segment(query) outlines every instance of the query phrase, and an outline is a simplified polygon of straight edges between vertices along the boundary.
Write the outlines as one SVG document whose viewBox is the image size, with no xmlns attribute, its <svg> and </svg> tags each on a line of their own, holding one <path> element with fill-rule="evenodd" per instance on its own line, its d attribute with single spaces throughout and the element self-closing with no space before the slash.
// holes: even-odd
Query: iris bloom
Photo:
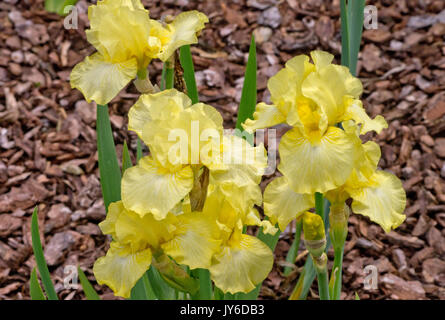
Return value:
<svg viewBox="0 0 445 320">
<path fill-rule="evenodd" d="M 197 248 L 204 246 L 208 248 L 204 252 L 214 251 L 209 264 L 202 265 L 198 264 L 203 260 L 196 257 L 188 257 L 181 239 L 170 241 L 168 245 L 164 247 L 165 252 L 179 263 L 186 264 L 193 268 L 207 268 L 210 272 L 211 278 L 217 287 L 223 291 L 233 293 L 242 292 L 246 293 L 252 291 L 256 285 L 265 279 L 273 266 L 273 254 L 269 247 L 257 238 L 242 233 L 244 225 L 261 225 L 266 233 L 273 234 L 277 231 L 268 221 L 261 221 L 257 212 L 252 206 L 247 212 L 238 210 L 231 205 L 227 198 L 222 194 L 220 190 L 211 184 L 209 192 L 201 217 L 211 224 L 212 235 L 219 244 L 217 250 L 208 247 L 207 242 L 196 244 Z"/>
<path fill-rule="evenodd" d="M 183 45 L 197 43 L 196 33 L 203 29 L 208 19 L 204 14 L 196 11 L 182 12 L 171 23 L 165 24 L 149 18 L 149 11 L 145 9 L 139 0 L 103 0 L 88 8 L 88 15 L 90 23 L 90 29 L 86 31 L 87 40 L 96 48 L 97 52 L 88 57 L 73 68 L 71 75 L 71 86 L 80 90 L 89 103 L 92 99 L 99 104 L 106 104 L 116 96 L 139 72 L 144 76 L 147 67 L 152 59 L 158 58 L 165 62 L 174 52 L 178 48 Z"/>
<path fill-rule="evenodd" d="M 293 127 L 282 137 L 279 148 L 281 162 L 278 168 L 287 177 L 292 189 L 299 193 L 305 193 L 312 194 L 316 192 L 322 193 L 340 186 L 345 183 L 355 165 L 355 156 L 358 152 L 355 133 L 348 132 L 337 127 L 336 124 L 346 120 L 353 119 L 356 124 L 363 124 L 361 133 L 365 133 L 371 129 L 379 131 L 388 125 L 380 115 L 373 120 L 367 116 L 358 98 L 362 92 L 362 86 L 360 81 L 352 76 L 347 68 L 342 66 L 331 64 L 333 56 L 325 52 L 319 51 L 314 51 L 310 54 L 315 64 L 309 63 L 309 57 L 302 55 L 296 57 L 287 62 L 285 68 L 280 71 L 268 81 L 268 88 L 271 94 L 272 105 L 261 103 L 257 106 L 257 110 L 254 114 L 254 120 L 248 119 L 243 126 L 247 131 L 252 132 L 257 129 L 269 127 L 282 123 L 286 123 Z"/>
<path fill-rule="evenodd" d="M 242 126 L 251 133 L 257 129 L 285 123 L 293 127 L 282 137 L 279 148 L 281 162 L 278 168 L 283 175 L 270 183 L 265 190 L 264 199 L 265 213 L 284 230 L 288 223 L 314 206 L 313 196 L 316 191 L 325 194 L 332 201 L 343 202 L 350 197 L 353 199 L 352 208 L 356 213 L 364 214 L 382 226 L 387 231 L 400 225 L 405 219 L 404 212 L 406 197 L 400 181 L 393 175 L 376 169 L 380 154 L 378 146 L 373 143 L 362 144 L 359 136 L 370 131 L 379 132 L 388 125 L 382 116 L 370 119 L 365 111 L 359 98 L 362 92 L 361 82 L 350 74 L 348 68 L 332 64 L 333 55 L 320 51 L 312 51 L 311 56 L 313 65 L 305 55 L 297 56 L 286 63 L 286 67 L 269 80 L 268 86 L 273 104 L 269 105 L 262 103 L 258 104 L 253 120 L 248 119 Z"/>
<path fill-rule="evenodd" d="M 212 107 L 202 103 L 192 104 L 187 95 L 174 89 L 170 89 L 154 94 L 143 94 L 129 112 L 129 130 L 136 132 L 149 148 L 152 154 L 142 158 L 137 165 L 126 170 L 122 179 L 122 199 L 125 207 L 143 216 L 147 212 L 151 212 L 156 219 L 164 219 L 169 212 L 174 212 L 176 207 L 192 190 L 197 180 L 208 170 L 209 183 L 218 187 L 229 200 L 233 206 L 245 211 L 254 204 L 260 205 L 262 200 L 261 191 L 258 184 L 267 165 L 267 159 L 263 145 L 254 148 L 241 138 L 231 135 L 223 135 L 222 116 Z M 248 155 L 252 155 L 251 162 L 248 161 Z"/>
<path fill-rule="evenodd" d="M 218 250 L 220 241 L 212 237 L 216 230 L 214 223 L 210 223 L 210 220 L 201 213 L 189 213 L 176 216 L 172 214 L 162 221 L 157 220 L 148 212 L 143 217 L 125 208 L 121 201 L 110 204 L 106 220 L 99 225 L 104 234 L 109 234 L 113 238 L 106 256 L 100 258 L 95 262 L 93 271 L 99 284 L 106 284 L 114 291 L 115 295 L 128 298 L 132 289 L 136 283 L 149 268 L 154 257 L 164 254 L 163 249 L 182 257 L 184 261 L 192 268 L 209 266 L 214 252 Z"/>
</svg>

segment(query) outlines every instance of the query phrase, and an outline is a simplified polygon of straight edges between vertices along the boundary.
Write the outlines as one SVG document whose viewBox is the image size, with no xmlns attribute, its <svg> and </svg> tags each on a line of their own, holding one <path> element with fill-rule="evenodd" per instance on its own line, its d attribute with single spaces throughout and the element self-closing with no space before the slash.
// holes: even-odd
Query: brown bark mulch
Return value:
<svg viewBox="0 0 445 320">
<path fill-rule="evenodd" d="M 34 206 L 38 205 L 45 255 L 59 296 L 63 299 L 84 299 L 83 290 L 63 289 L 64 268 L 69 265 L 80 265 L 90 279 L 94 279 L 91 270 L 94 261 L 105 252 L 109 242 L 96 226 L 105 216 L 98 175 L 95 124 L 95 105 L 86 103 L 79 91 L 70 89 L 69 74 L 73 66 L 95 50 L 86 42 L 85 30 L 88 26 L 86 11 L 89 3 L 84 0 L 78 2 L 79 30 L 64 30 L 62 17 L 44 11 L 42 0 L 3 0 L 0 6 L 0 299 L 29 299 L 28 279 L 35 264 L 30 241 L 30 217 Z M 378 8 L 378 30 L 364 30 L 358 68 L 365 90 L 363 97 L 364 104 L 371 116 L 383 114 L 390 127 L 378 136 L 365 137 L 376 139 L 382 150 L 381 168 L 391 171 L 401 178 L 407 193 L 406 223 L 388 234 L 364 217 L 351 215 L 348 239 L 345 250 L 343 299 L 354 299 L 356 291 L 361 299 L 445 299 L 445 16 L 445 3 L 441 0 L 368 1 Z M 258 100 L 268 102 L 267 79 L 276 73 L 293 56 L 318 48 L 334 53 L 338 64 L 341 50 L 340 40 L 339 1 L 305 0 L 238 0 L 226 1 L 152 0 L 143 2 L 153 18 L 186 10 L 197 9 L 207 14 L 210 21 L 192 50 L 201 100 L 216 107 L 222 114 L 227 128 L 234 128 L 251 34 L 256 36 L 258 61 Z M 277 244 L 275 267 L 264 283 L 261 293 L 262 299 L 284 299 L 288 297 L 304 262 L 306 252 L 301 248 L 296 270 L 286 279 L 282 274 L 283 262 L 292 240 L 292 235 L 285 231 Z M 125 139 L 134 154 L 136 149 L 136 137 L 127 131 L 127 112 L 138 96 L 135 87 L 131 85 L 110 103 L 111 122 L 119 156 Z M 366 290 L 363 286 L 367 265 L 376 265 L 378 272 L 378 289 Z M 159 81 L 162 64 L 155 60 L 150 67 L 150 77 Z M 114 298 L 110 290 L 96 284 L 96 288 L 104 299 Z M 315 283 L 308 297 L 315 298 L 317 290 Z M 266 177 L 263 185 L 272 178 Z"/>
</svg>

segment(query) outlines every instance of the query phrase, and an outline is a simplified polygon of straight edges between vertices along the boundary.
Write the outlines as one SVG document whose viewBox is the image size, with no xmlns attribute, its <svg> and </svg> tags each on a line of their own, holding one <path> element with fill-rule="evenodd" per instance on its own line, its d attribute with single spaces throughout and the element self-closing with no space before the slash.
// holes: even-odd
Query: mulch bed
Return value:
<svg viewBox="0 0 445 320">
<path fill-rule="evenodd" d="M 45 255 L 59 296 L 63 299 L 85 299 L 82 290 L 64 289 L 63 280 L 68 265 L 80 265 L 90 279 L 94 279 L 91 270 L 94 261 L 106 251 L 109 240 L 100 231 L 97 225 L 105 216 L 98 175 L 95 124 L 95 105 L 86 103 L 78 90 L 71 90 L 68 78 L 73 66 L 95 50 L 86 42 L 84 30 L 88 27 L 87 12 L 88 3 L 82 0 L 78 2 L 79 22 L 77 30 L 64 30 L 62 17 L 44 11 L 42 0 L 3 0 L 0 6 L 0 299 L 29 299 L 29 276 L 36 262 L 31 252 L 30 217 L 34 206 L 38 205 Z M 361 299 L 445 299 L 445 45 L 445 2 L 441 0 L 370 1 L 378 8 L 378 30 L 364 30 L 358 68 L 365 90 L 363 97 L 364 104 L 371 116 L 383 114 L 390 126 L 381 135 L 364 137 L 377 141 L 382 149 L 381 168 L 392 172 L 402 179 L 407 195 L 406 223 L 386 235 L 379 226 L 358 215 L 351 215 L 345 255 L 342 299 L 354 299 L 356 291 Z M 318 48 L 334 53 L 338 64 L 340 55 L 340 40 L 339 1 L 305 0 L 240 0 L 224 1 L 156 0 L 143 2 L 153 18 L 186 10 L 197 9 L 207 14 L 211 22 L 201 34 L 198 45 L 192 48 L 201 101 L 216 106 L 223 116 L 226 128 L 234 128 L 251 34 L 256 36 L 258 60 L 258 101 L 268 102 L 267 79 L 276 73 L 293 56 Z M 285 231 L 278 243 L 274 268 L 264 283 L 261 293 L 263 299 L 288 299 L 305 259 L 304 246 L 300 251 L 296 270 L 286 279 L 282 274 L 282 266 L 293 236 Z M 127 131 L 127 112 L 139 94 L 131 85 L 109 104 L 112 125 L 119 157 L 125 139 L 134 155 L 136 148 L 135 135 Z M 364 289 L 367 265 L 376 265 L 378 272 L 378 289 Z M 159 81 L 162 64 L 155 60 L 150 67 L 150 77 Z M 104 299 L 114 299 L 111 290 L 96 283 L 95 287 Z M 316 283 L 308 296 L 316 299 Z M 263 186 L 272 179 L 270 175 L 264 179 Z"/>
</svg>

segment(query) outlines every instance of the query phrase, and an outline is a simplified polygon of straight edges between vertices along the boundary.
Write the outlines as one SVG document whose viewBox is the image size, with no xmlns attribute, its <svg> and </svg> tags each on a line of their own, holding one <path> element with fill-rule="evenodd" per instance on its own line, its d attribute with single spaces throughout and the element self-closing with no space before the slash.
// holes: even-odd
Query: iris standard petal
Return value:
<svg viewBox="0 0 445 320">
<path fill-rule="evenodd" d="M 128 116 L 129 118 L 129 122 L 128 129 L 137 133 L 140 138 L 142 138 L 142 133 L 144 126 L 148 125 L 149 127 L 151 121 L 162 121 L 170 119 L 192 104 L 190 98 L 185 94 L 174 89 L 167 90 L 164 90 L 158 93 L 141 95 L 134 105 L 130 108 Z"/>
<path fill-rule="evenodd" d="M 247 132 L 252 133 L 256 131 L 257 129 L 261 129 L 271 127 L 286 121 L 285 117 L 278 108 L 274 105 L 268 105 L 264 103 L 259 103 L 256 107 L 255 111 L 253 115 L 253 119 L 246 119 L 242 126 Z"/>
<path fill-rule="evenodd" d="M 334 125 L 342 121 L 346 108 L 344 104 L 344 96 L 350 96 L 356 99 L 361 95 L 363 88 L 360 80 L 352 76 L 347 67 L 332 64 L 319 69 L 315 72 L 311 73 L 302 83 L 302 92 L 304 96 L 314 101 L 323 111 L 327 115 L 329 124 Z"/>
<path fill-rule="evenodd" d="M 153 215 L 149 213 L 144 215 L 143 217 L 136 213 L 123 208 L 122 212 L 116 221 L 115 228 L 116 240 L 120 243 L 129 244 L 134 250 L 138 250 L 141 248 L 149 246 L 155 250 L 159 249 L 161 243 L 170 239 L 171 237 L 171 233 L 174 229 L 174 225 L 170 225 L 170 219 L 156 220 Z"/>
<path fill-rule="evenodd" d="M 361 100 L 355 100 L 350 98 L 346 98 L 346 102 L 347 108 L 344 116 L 344 120 L 348 120 L 350 119 L 354 120 L 357 124 L 361 124 L 360 134 L 366 134 L 367 132 L 374 131 L 380 133 L 384 129 L 389 127 L 385 119 L 380 115 L 378 115 L 373 119 L 370 118 L 363 107 Z"/>
<path fill-rule="evenodd" d="M 316 67 L 318 69 L 322 68 L 332 63 L 334 56 L 331 54 L 327 52 L 319 50 L 315 50 L 310 53 L 312 60 L 313 60 Z"/>
<path fill-rule="evenodd" d="M 86 31 L 87 39 L 101 54 L 108 58 L 113 62 L 120 62 L 125 61 L 131 58 L 135 58 L 138 62 L 139 68 L 146 67 L 155 54 L 159 53 L 160 47 L 151 49 L 148 41 L 150 29 L 150 22 L 149 13 L 138 1 L 120 0 L 114 0 L 110 1 L 99 1 L 97 5 L 93 5 L 88 8 L 88 16 L 90 24 L 90 29 Z"/>
<path fill-rule="evenodd" d="M 208 20 L 207 16 L 201 12 L 195 11 L 189 11 L 187 12 L 183 12 L 176 16 L 172 23 L 168 24 L 167 28 L 170 32 L 170 39 L 167 45 L 163 48 L 162 52 L 158 56 L 158 58 L 165 61 L 172 55 L 175 50 L 184 45 L 197 43 L 198 41 L 196 34 L 203 29 Z"/>
</svg>

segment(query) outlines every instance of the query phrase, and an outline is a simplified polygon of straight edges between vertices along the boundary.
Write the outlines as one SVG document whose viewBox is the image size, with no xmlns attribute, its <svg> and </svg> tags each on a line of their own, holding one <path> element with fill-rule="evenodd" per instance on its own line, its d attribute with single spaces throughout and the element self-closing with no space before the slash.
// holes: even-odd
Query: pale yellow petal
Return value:
<svg viewBox="0 0 445 320">
<path fill-rule="evenodd" d="M 159 163 L 165 166 L 174 166 L 180 164 L 197 164 L 201 163 L 201 148 L 209 142 L 207 140 L 213 141 L 213 137 L 216 136 L 216 140 L 220 140 L 223 132 L 222 117 L 216 109 L 206 104 L 198 103 L 176 114 L 172 114 L 171 118 L 166 120 L 152 121 L 150 124 L 146 124 L 142 131 L 142 140 L 149 146 L 152 153 Z M 211 138 L 206 137 L 209 133 Z"/>
<path fill-rule="evenodd" d="M 334 56 L 331 54 L 327 52 L 319 50 L 313 50 L 315 51 L 311 51 L 310 55 L 317 69 L 324 67 L 332 63 Z"/>
<path fill-rule="evenodd" d="M 86 31 L 87 39 L 100 53 L 112 61 L 117 63 L 134 58 L 137 60 L 139 69 L 147 66 L 150 61 L 159 50 L 152 52 L 148 41 L 150 29 L 150 20 L 148 12 L 140 5 L 135 1 L 123 0 L 101 1 L 96 5 L 93 5 L 88 8 L 88 15 L 90 23 L 90 29 Z"/>
<path fill-rule="evenodd" d="M 264 103 L 259 103 L 256 107 L 256 109 L 253 115 L 253 119 L 246 119 L 242 126 L 247 132 L 252 133 L 256 131 L 257 129 L 261 129 L 271 127 L 286 121 L 285 117 L 277 107 L 273 105 L 268 105 Z"/>
<path fill-rule="evenodd" d="M 214 258 L 214 262 L 210 268 L 211 277 L 217 287 L 223 291 L 233 293 L 242 292 L 247 293 L 251 291 L 262 281 L 266 278 L 272 267 L 273 263 L 273 253 L 264 243 L 255 237 L 243 234 L 241 234 L 238 241 L 227 246 L 218 254 Z"/>
<path fill-rule="evenodd" d="M 171 32 L 170 40 L 167 45 L 163 48 L 162 52 L 158 56 L 158 58 L 165 61 L 172 55 L 175 50 L 184 45 L 191 44 L 196 44 L 198 41 L 196 34 L 203 29 L 208 20 L 207 16 L 201 12 L 195 11 L 190 11 L 186 12 L 183 12 L 176 16 L 173 22 L 167 25 L 167 29 Z"/>
<path fill-rule="evenodd" d="M 216 186 L 227 199 L 228 202 L 235 208 L 243 212 L 247 212 L 252 205 L 256 204 L 260 205 L 262 198 L 261 191 L 259 185 L 262 176 L 267 165 L 267 159 L 265 150 L 263 145 L 255 147 L 251 146 L 248 142 L 241 138 L 233 135 L 225 135 L 223 141 L 223 153 L 221 156 L 222 163 L 205 163 L 210 171 L 210 184 Z"/>
<path fill-rule="evenodd" d="M 187 95 L 174 89 L 167 89 L 169 90 L 164 90 L 158 93 L 141 95 L 134 105 L 130 109 L 128 114 L 129 120 L 128 129 L 135 132 L 142 138 L 142 133 L 144 126 L 148 125 L 149 129 L 151 121 L 163 121 L 168 120 L 174 117 L 186 108 L 191 106 L 191 100 Z"/>
<path fill-rule="evenodd" d="M 267 220 L 261 220 L 258 210 L 254 208 L 252 208 L 247 214 L 245 219 L 244 224 L 248 226 L 256 226 L 264 228 L 262 230 L 264 234 L 266 234 L 275 235 L 278 230 L 278 228 L 274 227 L 274 224 Z"/>
<path fill-rule="evenodd" d="M 71 87 L 76 88 L 81 91 L 88 102 L 94 101 L 98 104 L 104 105 L 110 101 L 136 76 L 137 70 L 137 63 L 135 59 L 131 59 L 120 63 L 114 63 L 104 60 L 104 57 L 97 52 L 76 65 L 71 72 L 70 79 Z"/>
<path fill-rule="evenodd" d="M 193 172 L 189 165 L 179 170 L 171 172 L 159 166 L 152 158 L 147 156 L 141 159 L 137 165 L 126 170 L 122 179 L 122 200 L 126 208 L 135 212 L 142 216 L 150 212 L 159 220 L 165 218 L 168 212 L 174 208 L 191 190 L 193 186 Z"/>
<path fill-rule="evenodd" d="M 264 212 L 274 224 L 278 223 L 281 230 L 284 231 L 288 224 L 299 215 L 313 207 L 314 207 L 314 198 L 313 194 L 299 194 L 293 191 L 289 185 L 285 176 L 274 179 L 266 188 L 264 194 Z"/>
<path fill-rule="evenodd" d="M 344 119 L 345 120 L 353 119 L 357 124 L 361 124 L 360 134 L 366 134 L 367 132 L 374 131 L 380 133 L 384 129 L 388 127 L 388 125 L 384 118 L 380 115 L 378 115 L 373 119 L 370 118 L 363 107 L 361 100 L 347 99 L 347 107 Z"/>
<path fill-rule="evenodd" d="M 133 252 L 129 246 L 125 246 L 115 242 L 112 242 L 106 256 L 99 258 L 95 263 L 93 269 L 94 274 L 97 281 L 101 285 L 105 284 L 111 288 L 116 296 L 120 296 L 126 298 L 130 296 L 131 290 L 144 273 L 147 271 L 151 263 L 152 258 L 152 254 L 150 249 Z"/>
<path fill-rule="evenodd" d="M 115 228 L 116 240 L 120 243 L 129 244 L 133 250 L 139 250 L 142 248 L 149 246 L 155 250 L 159 249 L 161 243 L 170 239 L 172 235 L 170 234 L 174 229 L 168 224 L 170 223 L 169 219 L 160 220 L 156 220 L 152 214 L 145 214 L 142 218 L 139 214 L 124 209 L 116 221 Z"/>
<path fill-rule="evenodd" d="M 406 205 L 406 195 L 401 182 L 396 176 L 387 172 L 378 170 L 371 178 L 367 186 L 363 186 L 356 188 L 348 188 L 349 193 L 353 199 L 352 206 L 353 213 L 358 213 L 367 216 L 373 221 L 380 225 L 387 233 L 397 227 L 404 221 L 406 217 L 403 213 Z"/>
<path fill-rule="evenodd" d="M 347 67 L 336 65 L 329 65 L 322 68 L 317 69 L 317 71 L 310 74 L 302 83 L 302 92 L 304 96 L 313 100 L 323 111 L 327 115 L 330 125 L 334 125 L 342 121 L 346 110 L 344 98 L 346 96 L 350 96 L 356 99 L 359 97 L 363 90 L 363 88 L 360 80 L 352 76 Z"/>
<path fill-rule="evenodd" d="M 114 202 L 109 205 L 107 215 L 105 220 L 98 224 L 100 228 L 104 234 L 110 234 L 114 239 L 116 235 L 115 232 L 115 225 L 117 220 L 121 213 L 125 210 L 123 206 L 122 201 L 116 201 L 118 202 Z"/>
<path fill-rule="evenodd" d="M 177 216 L 177 220 L 174 224 L 176 228 L 172 236 L 171 240 L 162 244 L 162 248 L 166 254 L 172 257 L 178 263 L 188 265 L 191 269 L 200 268 L 209 268 L 213 254 L 219 250 L 220 241 L 215 238 L 215 233 L 217 233 L 217 226 L 214 220 L 202 213 L 196 212 L 192 212 Z"/>
<path fill-rule="evenodd" d="M 313 194 L 317 192 L 323 193 L 336 188 L 344 184 L 355 166 L 357 149 L 357 144 L 353 136 L 336 127 L 329 127 L 326 132 L 319 141 L 311 142 L 302 135 L 299 129 L 295 128 L 287 132 L 282 138 L 279 147 L 281 162 L 277 168 L 286 176 L 291 187 L 295 192 L 303 194 Z"/>
</svg>

